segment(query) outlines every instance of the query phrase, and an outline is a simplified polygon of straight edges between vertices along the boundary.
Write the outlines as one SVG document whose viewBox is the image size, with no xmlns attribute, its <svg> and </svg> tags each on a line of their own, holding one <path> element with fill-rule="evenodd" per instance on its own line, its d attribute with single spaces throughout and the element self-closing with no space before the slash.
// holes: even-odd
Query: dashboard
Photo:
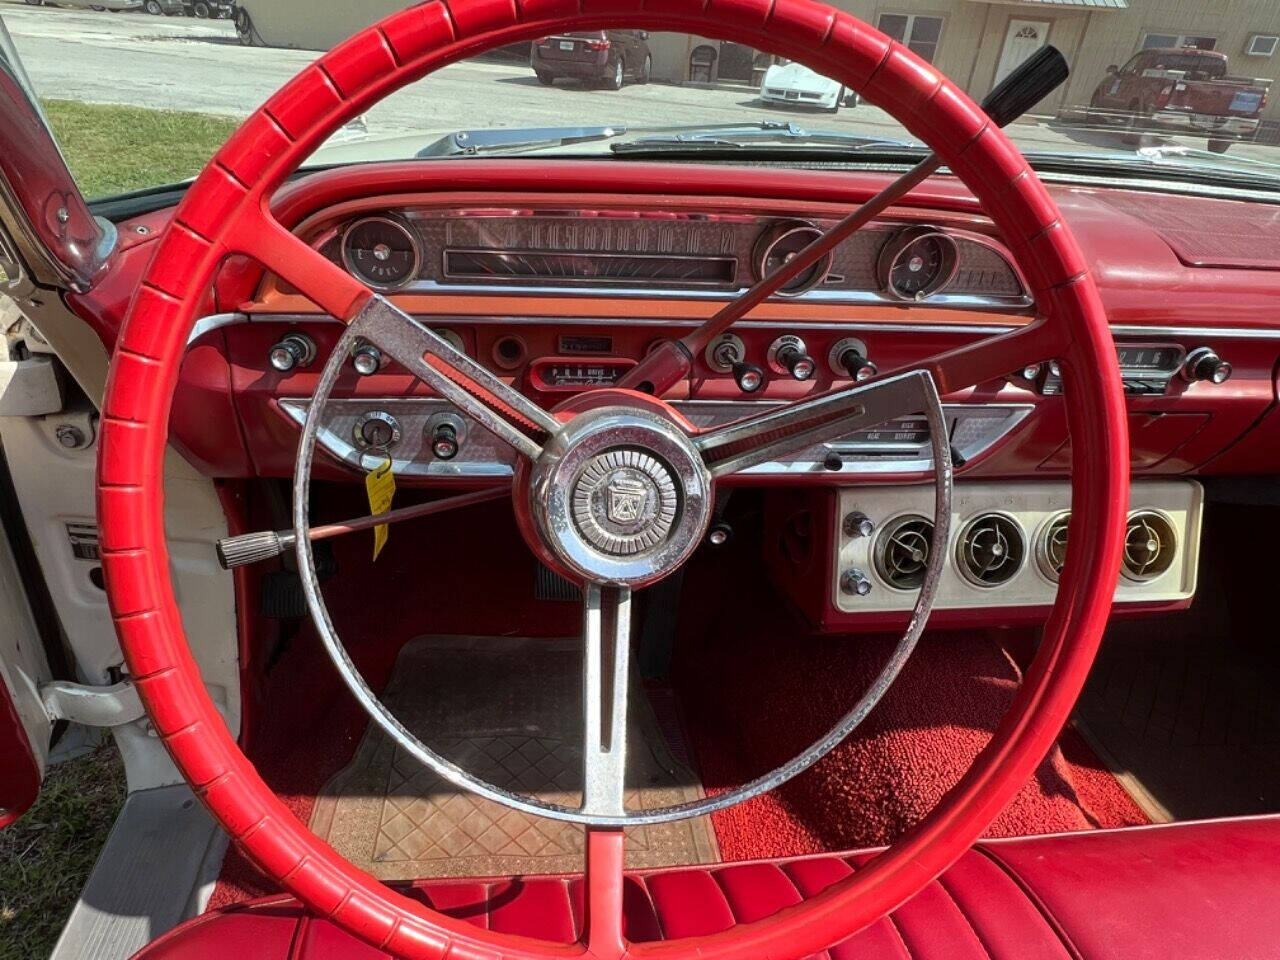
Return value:
<svg viewBox="0 0 1280 960">
<path fill-rule="evenodd" d="M 614 163 L 468 161 L 375 165 L 313 174 L 284 189 L 275 215 L 301 238 L 548 409 L 589 388 L 612 384 L 659 343 L 685 333 L 888 182 L 883 174 Z M 1128 403 L 1134 492 L 1131 513 L 1135 574 L 1117 585 L 1117 604 L 1136 610 L 1185 605 L 1194 594 L 1202 497 L 1197 474 L 1280 472 L 1280 427 L 1275 414 L 1280 332 L 1269 311 L 1280 295 L 1280 256 L 1271 271 L 1185 254 L 1186 237 L 1166 237 L 1158 219 L 1165 200 L 1137 204 L 1121 191 L 1055 187 L 1056 198 L 1094 267 L 1114 327 Z M 1014 256 L 959 183 L 936 177 L 709 345 L 688 377 L 663 398 L 699 429 L 715 426 L 1019 328 L 1035 319 L 1035 304 Z M 752 468 L 732 482 L 766 488 L 774 575 L 815 624 L 853 630 L 860 615 L 904 616 L 913 601 L 912 583 L 899 579 L 902 543 L 918 543 L 928 517 L 929 437 L 922 416 L 909 415 Z M 946 576 L 938 601 L 943 615 L 980 609 L 1035 612 L 1051 601 L 1070 508 L 1070 443 L 1057 363 L 1048 358 L 943 399 L 958 481 Z M 174 441 L 204 473 L 231 478 L 288 477 L 319 369 L 343 328 L 283 282 L 250 263 L 228 261 L 190 343 L 173 415 Z M 353 483 L 388 458 L 406 486 L 467 489 L 507 481 L 515 459 L 501 443 L 367 343 L 350 355 L 323 415 L 315 477 Z M 1006 560 L 985 573 L 992 542 Z M 1237 217 L 1254 215 L 1253 204 L 1233 204 Z"/>
</svg>

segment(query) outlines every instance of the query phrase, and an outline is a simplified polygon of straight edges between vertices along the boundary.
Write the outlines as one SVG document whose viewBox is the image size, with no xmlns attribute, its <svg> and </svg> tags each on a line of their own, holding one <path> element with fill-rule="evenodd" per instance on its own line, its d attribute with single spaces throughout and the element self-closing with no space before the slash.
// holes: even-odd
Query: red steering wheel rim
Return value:
<svg viewBox="0 0 1280 960">
<path fill-rule="evenodd" d="M 1118 570 L 1128 492 L 1127 432 L 1116 356 L 1103 307 L 1082 255 L 1053 202 L 1017 150 L 966 95 L 929 65 L 853 16 L 806 0 L 556 0 L 435 0 L 397 13 L 350 39 L 304 70 L 247 120 L 213 159 L 181 202 L 132 303 L 113 358 L 102 412 L 98 502 L 107 593 L 123 651 L 148 712 L 181 771 L 218 820 L 260 867 L 315 911 L 377 947 L 411 958 L 620 956 L 726 958 L 803 956 L 847 937 L 909 898 L 972 844 L 1048 751 L 1078 695 L 1106 623 Z M 1058 327 L 1072 444 L 1073 544 L 1041 647 L 1009 712 L 972 768 L 923 822 L 871 864 L 803 904 L 707 938 L 636 945 L 591 933 L 586 944 L 554 944 L 480 930 L 395 892 L 343 860 L 292 816 L 240 751 L 208 695 L 188 646 L 169 577 L 163 515 L 163 467 L 170 407 L 194 314 L 224 256 L 261 250 L 289 238 L 268 212 L 269 199 L 287 176 L 335 130 L 392 91 L 448 63 L 497 46 L 561 31 L 622 26 L 693 33 L 736 41 L 803 62 L 887 110 L 938 153 L 979 199 L 1018 259 L 1043 315 Z M 328 313 L 349 318 L 359 304 L 349 287 L 325 274 L 301 286 Z"/>
</svg>

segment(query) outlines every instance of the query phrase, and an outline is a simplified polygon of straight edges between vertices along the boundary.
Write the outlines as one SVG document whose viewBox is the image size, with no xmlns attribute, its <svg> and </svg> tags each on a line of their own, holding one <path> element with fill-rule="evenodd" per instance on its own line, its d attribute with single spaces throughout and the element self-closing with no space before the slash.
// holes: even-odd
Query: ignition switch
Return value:
<svg viewBox="0 0 1280 960">
<path fill-rule="evenodd" d="M 356 444 L 363 449 L 370 449 L 382 451 L 390 449 L 400 440 L 401 430 L 399 422 L 389 413 L 379 410 L 365 412 L 357 419 L 353 433 Z"/>
</svg>

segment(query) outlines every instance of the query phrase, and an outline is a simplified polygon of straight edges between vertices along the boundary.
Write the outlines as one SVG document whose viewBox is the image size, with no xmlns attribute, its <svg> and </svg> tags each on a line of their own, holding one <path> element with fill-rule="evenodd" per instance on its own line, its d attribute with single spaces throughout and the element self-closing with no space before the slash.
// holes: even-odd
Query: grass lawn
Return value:
<svg viewBox="0 0 1280 960">
<path fill-rule="evenodd" d="M 72 171 L 84 194 L 91 199 L 183 180 L 195 176 L 240 123 L 235 118 L 189 112 L 52 100 L 43 100 L 43 106 Z"/>
<path fill-rule="evenodd" d="M 23 817 L 0 833 L 0 960 L 38 960 L 49 955 L 70 909 L 77 898 L 124 800 L 125 786 L 122 764 L 114 743 L 110 739 L 91 754 L 51 767 L 37 801 Z"/>
</svg>

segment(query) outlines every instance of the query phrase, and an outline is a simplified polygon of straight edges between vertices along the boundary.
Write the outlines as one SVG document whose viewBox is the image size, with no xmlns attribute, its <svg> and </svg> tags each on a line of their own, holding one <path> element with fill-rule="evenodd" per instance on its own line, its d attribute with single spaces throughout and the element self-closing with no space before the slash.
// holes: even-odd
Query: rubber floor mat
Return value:
<svg viewBox="0 0 1280 960">
<path fill-rule="evenodd" d="M 575 806 L 581 798 L 582 641 L 449 636 L 416 638 L 403 648 L 382 699 L 394 716 L 426 743 L 462 768 L 498 786 L 555 803 Z M 385 881 L 451 876 L 484 877 L 582 871 L 583 828 L 522 813 L 457 788 L 434 774 L 371 723 L 352 761 L 322 789 L 311 817 L 311 829 L 351 862 Z M 688 766 L 675 760 L 642 691 L 632 684 L 626 808 L 647 810 L 703 797 L 702 787 Z M 627 864 L 631 868 L 716 862 L 719 855 L 708 818 L 627 829 Z"/>
<path fill-rule="evenodd" d="M 1280 701 L 1274 694 L 1280 683 L 1280 657 L 1271 649 L 1247 648 L 1228 632 L 1209 630 L 1185 617 L 1154 628 L 1140 624 L 1113 625 L 1103 644 L 1077 708 L 1077 726 L 1155 820 L 1176 820 L 1273 812 L 1280 809 Z"/>
</svg>

